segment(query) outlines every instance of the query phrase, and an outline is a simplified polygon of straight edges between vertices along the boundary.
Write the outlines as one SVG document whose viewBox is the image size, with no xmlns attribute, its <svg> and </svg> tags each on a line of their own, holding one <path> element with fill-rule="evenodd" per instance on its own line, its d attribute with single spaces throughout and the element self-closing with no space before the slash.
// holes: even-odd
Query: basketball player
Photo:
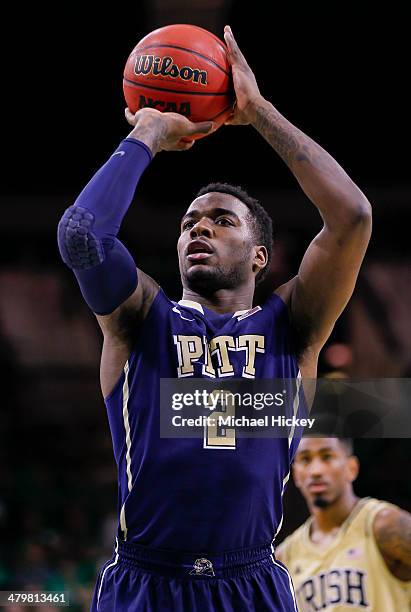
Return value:
<svg viewBox="0 0 411 612">
<path fill-rule="evenodd" d="M 359 468 L 358 460 L 353 454 L 352 441 L 348 439 L 328 438 L 302 438 L 293 465 L 294 480 L 305 499 L 311 514 L 310 518 L 278 547 L 275 554 L 289 567 L 297 593 L 297 599 L 300 612 L 311 612 L 319 610 L 332 610 L 343 612 L 366 609 L 375 612 L 405 612 L 411 609 L 411 515 L 390 503 L 371 498 L 359 498 L 355 495 L 352 484 L 357 476 Z"/>
<path fill-rule="evenodd" d="M 297 609 L 288 571 L 273 556 L 272 540 L 282 521 L 282 494 L 299 438 L 252 439 L 226 439 L 161 439 L 159 435 L 159 382 L 161 378 L 194 377 L 287 378 L 314 377 L 319 352 L 352 293 L 371 233 L 371 204 L 332 157 L 287 120 L 259 93 L 256 80 L 227 26 L 225 33 L 237 99 L 231 124 L 252 124 L 285 162 L 324 220 L 324 227 L 309 246 L 296 277 L 274 291 L 265 304 L 252 308 L 255 286 L 263 277 L 272 255 L 272 222 L 263 207 L 240 188 L 218 183 L 202 188 L 184 214 L 177 247 L 183 291 L 182 300 L 175 304 L 152 278 L 136 267 L 131 255 L 116 236 L 142 173 L 158 152 L 190 149 L 194 142 L 181 142 L 196 133 L 213 131 L 211 122 L 193 124 L 185 117 L 148 108 L 125 115 L 133 130 L 62 216 L 59 226 L 59 247 L 63 260 L 74 271 L 86 302 L 96 315 L 104 336 L 101 364 L 101 385 L 108 413 L 119 477 L 119 529 L 113 558 L 101 569 L 91 609 L 112 611 L 289 611 Z M 251 164 L 256 152 L 247 151 Z"/>
</svg>

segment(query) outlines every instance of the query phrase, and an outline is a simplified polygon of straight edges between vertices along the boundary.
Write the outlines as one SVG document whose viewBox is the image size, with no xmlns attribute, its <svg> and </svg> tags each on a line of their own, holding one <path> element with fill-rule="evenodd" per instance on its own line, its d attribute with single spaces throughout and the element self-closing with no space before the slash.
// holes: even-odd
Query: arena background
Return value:
<svg viewBox="0 0 411 612">
<path fill-rule="evenodd" d="M 0 589 L 70 590 L 72 609 L 86 611 L 98 568 L 111 554 L 116 517 L 116 471 L 98 377 L 101 337 L 93 316 L 82 301 L 75 279 L 58 257 L 55 228 L 62 213 L 130 129 L 123 118 L 122 69 L 132 47 L 149 31 L 169 23 L 192 23 L 206 27 L 221 37 L 224 24 L 229 22 L 257 78 L 261 91 L 284 115 L 331 152 L 364 191 L 374 208 L 374 233 L 354 296 L 321 355 L 320 375 L 338 371 L 353 377 L 409 377 L 411 365 L 409 312 L 411 308 L 411 275 L 409 239 L 411 184 L 407 146 L 408 116 L 405 93 L 408 68 L 405 59 L 405 19 L 391 4 L 371 13 L 339 2 L 326 9 L 268 10 L 266 2 L 243 3 L 235 0 L 153 0 L 127 5 L 70 10 L 63 7 L 42 13 L 37 5 L 15 17 L 15 48 L 9 54 L 12 77 L 11 106 L 3 115 L 5 167 L 1 184 L 0 357 L 3 382 L 0 421 Z M 275 220 L 275 254 L 269 277 L 259 293 L 258 300 L 295 273 L 306 246 L 321 226 L 319 215 L 303 195 L 288 169 L 258 134 L 248 127 L 226 127 L 198 144 L 188 153 L 161 153 L 142 178 L 135 201 L 126 218 L 121 235 L 141 268 L 154 277 L 174 300 L 181 297 L 175 246 L 181 214 L 198 188 L 212 179 L 240 184 L 261 200 Z M 394 501 L 411 511 L 410 450 L 409 440 L 358 440 L 355 448 L 363 464 L 355 492 Z M 285 520 L 280 540 L 306 518 L 305 505 L 290 483 L 285 499 Z"/>
</svg>

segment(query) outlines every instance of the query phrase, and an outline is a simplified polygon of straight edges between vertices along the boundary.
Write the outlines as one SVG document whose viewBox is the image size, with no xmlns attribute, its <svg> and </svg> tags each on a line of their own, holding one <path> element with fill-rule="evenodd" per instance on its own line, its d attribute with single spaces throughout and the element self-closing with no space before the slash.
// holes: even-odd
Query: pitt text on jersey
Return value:
<svg viewBox="0 0 411 612">
<path fill-rule="evenodd" d="M 230 352 L 244 352 L 244 364 L 242 368 L 241 377 L 254 379 L 256 374 L 255 364 L 257 353 L 265 354 L 265 339 L 263 335 L 252 334 L 240 335 L 236 337 L 225 335 L 216 336 L 209 341 L 203 336 L 174 334 L 174 340 L 177 350 L 178 365 L 177 374 L 179 378 L 194 376 L 194 362 L 201 359 L 203 363 L 202 370 L 202 375 L 212 378 L 233 377 L 235 373 L 233 365 L 230 359 Z M 216 370 L 212 362 L 213 356 L 216 356 L 218 365 Z"/>
</svg>

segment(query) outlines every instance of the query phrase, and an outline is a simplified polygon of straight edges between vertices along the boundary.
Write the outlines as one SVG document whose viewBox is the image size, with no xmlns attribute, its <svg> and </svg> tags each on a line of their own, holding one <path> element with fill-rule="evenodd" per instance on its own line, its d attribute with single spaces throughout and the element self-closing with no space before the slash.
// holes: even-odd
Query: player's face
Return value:
<svg viewBox="0 0 411 612">
<path fill-rule="evenodd" d="M 240 200 L 228 194 L 212 192 L 200 197 L 193 201 L 181 221 L 181 234 L 177 244 L 181 277 L 184 286 L 202 294 L 211 294 L 220 289 L 231 289 L 254 282 L 255 276 L 266 261 L 266 249 L 253 245 L 253 241 L 248 208 Z"/>
<path fill-rule="evenodd" d="M 347 486 L 351 486 L 358 472 L 358 464 L 356 458 L 348 455 L 346 449 L 337 438 L 302 438 L 295 459 L 293 468 L 294 480 L 307 502 L 318 507 L 326 507 L 336 502 L 344 492 Z"/>
</svg>

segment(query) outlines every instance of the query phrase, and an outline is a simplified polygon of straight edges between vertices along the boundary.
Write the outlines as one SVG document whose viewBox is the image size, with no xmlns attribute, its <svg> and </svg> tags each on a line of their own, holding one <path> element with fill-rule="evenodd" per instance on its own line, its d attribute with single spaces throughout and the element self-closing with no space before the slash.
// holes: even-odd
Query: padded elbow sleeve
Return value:
<svg viewBox="0 0 411 612">
<path fill-rule="evenodd" d="M 94 216 L 90 211 L 85 208 L 78 205 L 73 205 L 66 210 L 58 226 L 58 242 L 60 253 L 65 264 L 74 270 L 86 270 L 104 262 L 105 254 L 103 243 L 93 232 Z"/>
<path fill-rule="evenodd" d="M 107 236 L 101 240 L 93 232 L 94 215 L 85 208 L 74 204 L 66 210 L 58 226 L 58 245 L 63 260 L 74 272 L 85 300 L 89 307 L 97 314 L 102 315 L 111 313 L 132 294 L 137 286 L 137 272 L 134 260 L 124 245 L 115 237 Z"/>
</svg>

